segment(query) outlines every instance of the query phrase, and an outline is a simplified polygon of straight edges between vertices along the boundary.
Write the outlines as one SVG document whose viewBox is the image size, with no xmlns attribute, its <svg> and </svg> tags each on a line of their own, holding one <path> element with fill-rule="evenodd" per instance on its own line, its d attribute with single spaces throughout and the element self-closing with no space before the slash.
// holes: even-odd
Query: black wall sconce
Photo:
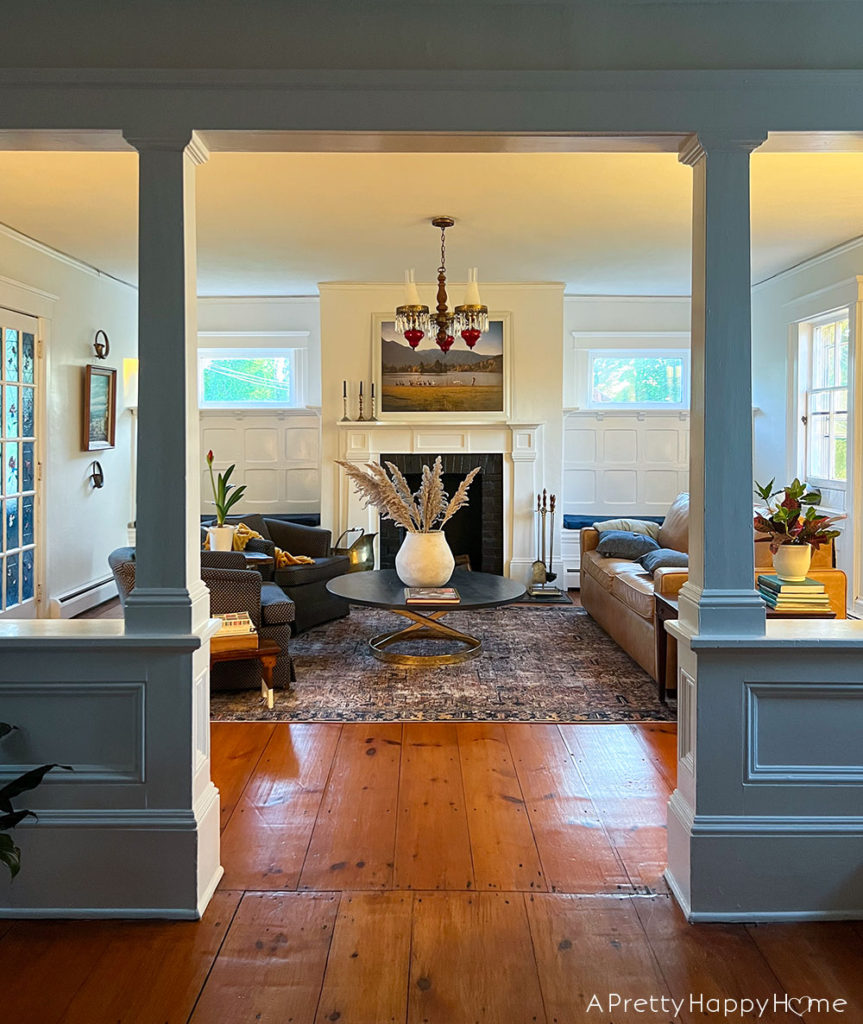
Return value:
<svg viewBox="0 0 863 1024">
<path fill-rule="evenodd" d="M 98 489 L 104 487 L 104 473 L 100 464 L 98 461 L 94 461 L 91 465 L 90 481 L 93 487 Z"/>
<path fill-rule="evenodd" d="M 94 341 L 95 358 L 102 360 L 108 357 L 110 350 L 110 344 L 108 336 L 105 331 L 100 329 L 96 333 Z M 105 341 L 100 340 L 100 335 L 103 340 Z"/>
</svg>

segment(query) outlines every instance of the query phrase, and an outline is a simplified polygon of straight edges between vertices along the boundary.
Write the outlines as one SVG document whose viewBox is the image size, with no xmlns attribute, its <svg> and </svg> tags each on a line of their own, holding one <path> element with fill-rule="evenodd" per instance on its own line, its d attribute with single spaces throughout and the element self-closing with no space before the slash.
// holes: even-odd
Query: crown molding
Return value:
<svg viewBox="0 0 863 1024">
<path fill-rule="evenodd" d="M 863 247 L 863 236 L 857 236 L 792 266 L 753 285 L 751 291 L 756 292 L 761 290 L 769 284 L 789 278 L 805 272 L 812 268 L 850 252 L 859 247 Z"/>
<path fill-rule="evenodd" d="M 564 295 L 564 302 L 603 303 L 611 302 L 618 303 L 673 303 L 691 305 L 691 295 L 617 295 L 613 294 L 603 295 L 585 295 L 568 293 Z"/>
<path fill-rule="evenodd" d="M 95 277 L 113 281 L 137 292 L 137 287 L 126 281 L 68 254 L 54 248 L 14 229 L 8 225 L 0 223 L 0 234 L 69 266 Z M 41 293 L 56 301 L 57 297 L 47 293 Z M 37 289 L 29 289 L 35 292 Z"/>
</svg>

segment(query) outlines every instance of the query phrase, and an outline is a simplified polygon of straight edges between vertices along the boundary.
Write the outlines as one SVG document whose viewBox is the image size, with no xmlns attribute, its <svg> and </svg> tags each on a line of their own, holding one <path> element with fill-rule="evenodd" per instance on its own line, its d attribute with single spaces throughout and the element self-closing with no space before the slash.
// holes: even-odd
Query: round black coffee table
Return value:
<svg viewBox="0 0 863 1024">
<path fill-rule="evenodd" d="M 440 621 L 447 613 L 459 611 L 469 611 L 496 607 L 517 601 L 525 595 L 525 585 L 508 578 L 486 573 L 456 570 L 448 584 L 459 592 L 460 601 L 435 604 L 408 604 L 405 599 L 405 586 L 392 569 L 344 574 L 327 582 L 327 590 L 355 605 L 385 609 L 411 620 L 411 626 L 372 637 L 368 642 L 374 656 L 380 660 L 405 666 L 430 667 L 462 662 L 477 656 L 482 652 L 482 640 L 452 628 Z M 456 652 L 432 655 L 413 655 L 390 651 L 389 647 L 402 642 L 429 639 L 450 640 L 464 645 L 464 649 Z"/>
</svg>

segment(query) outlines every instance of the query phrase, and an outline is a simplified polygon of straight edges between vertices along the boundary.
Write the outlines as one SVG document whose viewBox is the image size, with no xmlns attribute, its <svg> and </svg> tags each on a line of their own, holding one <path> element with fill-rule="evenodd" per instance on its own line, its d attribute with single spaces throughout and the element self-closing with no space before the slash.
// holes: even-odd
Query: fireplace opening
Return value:
<svg viewBox="0 0 863 1024">
<path fill-rule="evenodd" d="M 471 469 L 480 465 L 481 470 L 470 487 L 468 505 L 460 510 L 443 528 L 458 565 L 468 560 L 471 570 L 503 574 L 503 457 L 498 453 L 470 455 L 442 455 L 444 489 L 451 496 Z M 435 457 L 427 455 L 383 454 L 380 463 L 390 462 L 399 467 L 413 492 L 420 487 L 422 466 L 433 462 Z M 402 542 L 405 530 L 387 519 L 380 522 L 380 568 L 394 568 L 396 554 Z"/>
</svg>

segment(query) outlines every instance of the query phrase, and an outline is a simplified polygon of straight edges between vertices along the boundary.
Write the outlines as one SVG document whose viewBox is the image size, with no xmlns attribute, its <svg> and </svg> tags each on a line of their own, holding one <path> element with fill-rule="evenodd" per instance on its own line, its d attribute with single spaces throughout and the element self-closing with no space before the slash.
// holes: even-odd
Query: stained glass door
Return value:
<svg viewBox="0 0 863 1024">
<path fill-rule="evenodd" d="M 38 544 L 37 501 L 38 470 L 37 433 L 37 390 L 38 384 L 37 349 L 38 320 L 0 308 L 0 349 L 3 353 L 0 373 L 0 451 L 3 455 L 0 470 L 0 570 L 0 618 L 31 618 L 37 615 Z"/>
</svg>

